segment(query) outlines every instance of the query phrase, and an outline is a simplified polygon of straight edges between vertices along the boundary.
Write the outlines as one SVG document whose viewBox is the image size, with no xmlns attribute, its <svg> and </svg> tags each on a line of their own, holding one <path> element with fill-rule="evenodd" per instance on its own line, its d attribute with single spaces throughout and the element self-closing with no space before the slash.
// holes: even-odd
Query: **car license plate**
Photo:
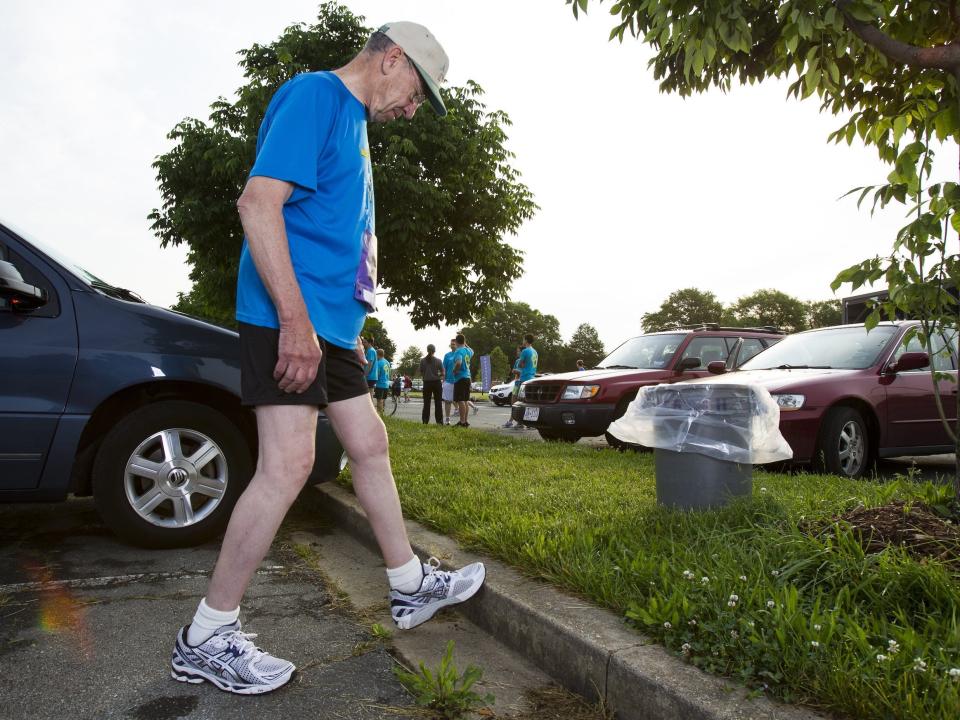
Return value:
<svg viewBox="0 0 960 720">
<path fill-rule="evenodd" d="M 526 421 L 534 421 L 538 420 L 540 407 L 527 407 L 524 409 L 523 420 Z"/>
</svg>

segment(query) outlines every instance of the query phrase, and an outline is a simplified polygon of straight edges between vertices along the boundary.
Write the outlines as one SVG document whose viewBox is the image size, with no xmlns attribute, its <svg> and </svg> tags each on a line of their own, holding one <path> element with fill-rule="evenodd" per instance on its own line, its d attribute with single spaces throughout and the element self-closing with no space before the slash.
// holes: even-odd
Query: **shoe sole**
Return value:
<svg viewBox="0 0 960 720">
<path fill-rule="evenodd" d="M 197 668 L 191 668 L 179 667 L 172 661 L 171 666 L 171 677 L 179 682 L 194 684 L 209 682 L 222 691 L 242 695 L 257 695 L 269 693 L 288 683 L 296 673 L 296 667 L 292 668 L 289 672 L 271 684 L 243 685 L 228 682 L 221 678 Z"/>
<path fill-rule="evenodd" d="M 485 566 L 480 569 L 480 578 L 478 582 L 469 588 L 460 595 L 451 597 L 433 604 L 404 617 L 399 620 L 395 620 L 395 624 L 402 630 L 411 629 L 430 620 L 437 612 L 445 607 L 465 601 L 471 598 L 482 586 L 485 580 Z"/>
</svg>

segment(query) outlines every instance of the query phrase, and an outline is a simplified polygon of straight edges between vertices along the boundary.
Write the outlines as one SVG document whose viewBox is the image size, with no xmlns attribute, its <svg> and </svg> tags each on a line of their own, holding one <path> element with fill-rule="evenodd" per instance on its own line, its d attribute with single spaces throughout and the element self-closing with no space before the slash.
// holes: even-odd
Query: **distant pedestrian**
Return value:
<svg viewBox="0 0 960 720">
<path fill-rule="evenodd" d="M 410 392 L 412 389 L 412 378 L 408 374 L 404 374 L 402 381 L 402 385 L 404 402 L 408 403 L 410 399 Z"/>
<path fill-rule="evenodd" d="M 525 334 L 524 339 L 523 348 L 520 354 L 517 365 L 519 372 L 519 378 L 514 384 L 519 395 L 519 388 L 526 382 L 535 378 L 538 366 L 538 352 L 533 348 L 534 336 L 531 334 Z M 522 425 L 518 424 L 514 427 L 521 429 Z"/>
<path fill-rule="evenodd" d="M 384 352 L 382 348 L 377 350 L 375 395 L 377 411 L 382 414 L 384 411 L 385 401 L 389 393 L 390 383 L 390 376 L 391 366 L 388 360 L 384 356 Z"/>
<path fill-rule="evenodd" d="M 513 386 L 510 397 L 510 406 L 511 409 L 519 394 L 520 382 L 519 378 L 520 374 L 520 356 L 523 349 L 523 345 L 518 345 L 515 354 L 515 360 L 511 372 L 513 382 Z M 505 428 L 513 428 L 519 425 L 511 416 L 503 426 Z"/>
<path fill-rule="evenodd" d="M 443 369 L 442 398 L 444 405 L 444 424 L 449 426 L 452 406 L 454 399 L 454 353 L 456 349 L 456 342 L 452 338 L 449 343 L 449 352 L 446 353 L 442 361 Z"/>
<path fill-rule="evenodd" d="M 454 352 L 453 372 L 454 388 L 454 399 L 459 409 L 459 421 L 457 425 L 461 427 L 469 427 L 467 420 L 471 388 L 471 375 L 470 364 L 473 354 L 472 350 L 466 346 L 466 340 L 462 334 L 457 334 L 454 340 L 456 348 Z"/>
<path fill-rule="evenodd" d="M 402 378 L 399 374 L 394 377 L 393 381 L 391 384 L 391 394 L 393 398 L 397 399 L 401 396 L 402 388 Z"/>
<path fill-rule="evenodd" d="M 576 362 L 576 371 L 586 371 L 586 369 L 584 365 L 584 361 L 582 359 L 578 359 Z"/>
<path fill-rule="evenodd" d="M 443 363 L 435 355 L 435 346 L 431 343 L 427 348 L 427 355 L 420 362 L 419 371 L 423 381 L 423 400 L 422 421 L 425 425 L 429 423 L 431 400 L 434 405 L 436 424 L 443 424 L 442 403 L 442 386 L 444 375 Z"/>
<path fill-rule="evenodd" d="M 373 339 L 364 337 L 363 342 L 365 361 L 365 366 L 364 371 L 367 385 L 371 398 L 374 394 L 374 389 L 376 385 L 377 373 L 376 367 L 377 359 L 377 351 L 373 344 Z"/>
</svg>

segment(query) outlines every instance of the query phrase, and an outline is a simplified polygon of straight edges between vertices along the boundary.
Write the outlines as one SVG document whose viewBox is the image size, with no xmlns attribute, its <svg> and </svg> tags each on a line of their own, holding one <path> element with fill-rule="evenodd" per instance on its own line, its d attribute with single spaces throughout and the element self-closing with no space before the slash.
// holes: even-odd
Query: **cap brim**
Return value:
<svg viewBox="0 0 960 720">
<path fill-rule="evenodd" d="M 425 88 L 427 97 L 435 112 L 442 117 L 446 115 L 447 111 L 442 99 L 438 85 L 433 80 L 427 73 L 423 71 L 419 64 L 408 55 L 407 57 L 413 65 L 421 79 Z"/>
</svg>

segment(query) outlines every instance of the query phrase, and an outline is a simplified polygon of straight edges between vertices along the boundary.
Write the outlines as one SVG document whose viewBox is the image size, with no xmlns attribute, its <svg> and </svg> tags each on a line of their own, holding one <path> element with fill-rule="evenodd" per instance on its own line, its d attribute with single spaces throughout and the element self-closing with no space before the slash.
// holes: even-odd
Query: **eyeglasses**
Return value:
<svg viewBox="0 0 960 720">
<path fill-rule="evenodd" d="M 408 100 L 419 107 L 426 99 L 426 95 L 423 90 L 422 80 L 419 73 L 408 56 L 404 55 L 408 66 L 414 76 L 415 82 L 415 88 Z"/>
</svg>

